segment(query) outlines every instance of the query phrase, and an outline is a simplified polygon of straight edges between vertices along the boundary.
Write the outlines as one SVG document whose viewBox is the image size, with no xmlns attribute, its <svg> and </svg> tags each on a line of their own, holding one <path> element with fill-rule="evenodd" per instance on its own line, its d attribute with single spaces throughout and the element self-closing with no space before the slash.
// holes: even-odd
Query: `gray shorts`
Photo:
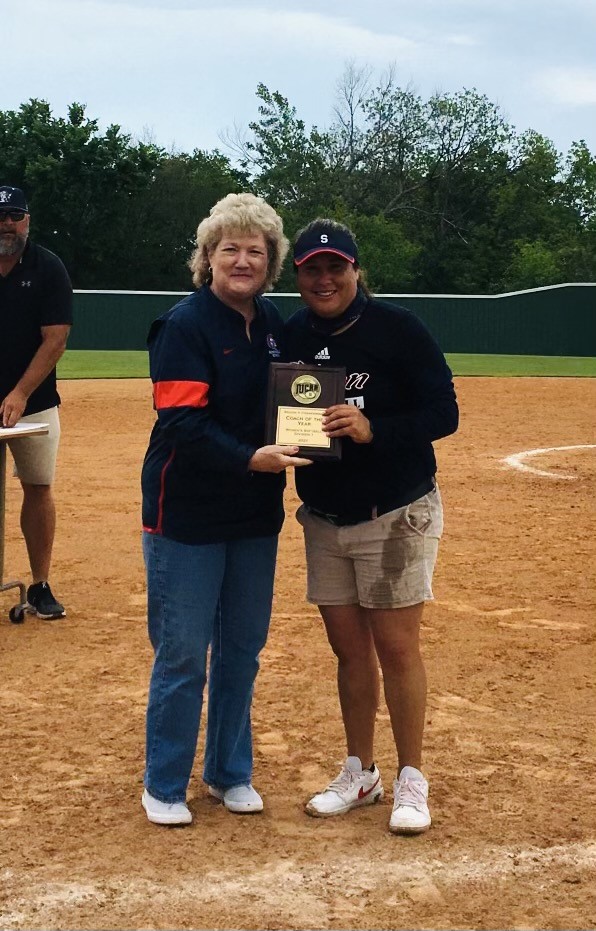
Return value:
<svg viewBox="0 0 596 931">
<path fill-rule="evenodd" d="M 40 423 L 46 423 L 50 426 L 48 434 L 11 439 L 7 441 L 15 463 L 14 474 L 23 484 L 40 485 L 51 485 L 54 479 L 57 455 L 60 436 L 60 422 L 57 406 L 37 413 L 23 417 L 19 422 Z"/>
<path fill-rule="evenodd" d="M 358 604 L 367 608 L 397 608 L 409 606 L 433 599 L 431 583 L 443 526 L 443 512 L 440 492 L 437 488 L 412 503 L 371 520 L 348 526 L 337 526 L 312 513 L 302 504 L 296 516 L 304 531 L 307 568 L 307 601 L 319 605 L 341 605 Z"/>
</svg>

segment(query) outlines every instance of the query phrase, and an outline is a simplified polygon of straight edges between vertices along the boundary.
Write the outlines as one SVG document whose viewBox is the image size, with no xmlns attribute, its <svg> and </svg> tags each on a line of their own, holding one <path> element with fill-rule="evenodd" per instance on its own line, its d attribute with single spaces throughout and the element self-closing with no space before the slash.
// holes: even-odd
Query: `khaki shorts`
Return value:
<svg viewBox="0 0 596 931">
<path fill-rule="evenodd" d="M 349 526 L 336 526 L 324 519 L 309 512 L 304 504 L 299 508 L 296 516 L 304 531 L 307 567 L 307 601 L 319 605 L 341 605 L 358 604 L 367 608 L 396 608 L 409 606 L 433 599 L 431 583 L 443 526 L 443 512 L 440 492 L 437 488 L 408 505 L 387 513 L 375 519 Z"/>
<path fill-rule="evenodd" d="M 15 463 L 14 474 L 23 484 L 40 485 L 51 485 L 54 479 L 57 455 L 60 436 L 60 423 L 57 406 L 22 418 L 19 422 L 40 423 L 46 423 L 50 426 L 48 434 L 12 439 L 7 441 Z"/>
</svg>

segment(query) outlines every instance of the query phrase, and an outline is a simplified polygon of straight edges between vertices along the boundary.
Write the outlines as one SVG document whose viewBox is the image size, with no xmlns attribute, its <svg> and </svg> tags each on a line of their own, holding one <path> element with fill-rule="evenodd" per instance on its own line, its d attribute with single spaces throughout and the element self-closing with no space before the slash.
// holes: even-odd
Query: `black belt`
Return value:
<svg viewBox="0 0 596 931">
<path fill-rule="evenodd" d="M 434 478 L 425 480 L 410 491 L 381 505 L 376 505 L 363 508 L 345 514 L 334 514 L 322 511 L 309 505 L 305 505 L 309 513 L 321 518 L 336 526 L 348 526 L 372 520 L 399 508 L 404 507 L 426 494 L 434 490 L 435 486 Z"/>
</svg>

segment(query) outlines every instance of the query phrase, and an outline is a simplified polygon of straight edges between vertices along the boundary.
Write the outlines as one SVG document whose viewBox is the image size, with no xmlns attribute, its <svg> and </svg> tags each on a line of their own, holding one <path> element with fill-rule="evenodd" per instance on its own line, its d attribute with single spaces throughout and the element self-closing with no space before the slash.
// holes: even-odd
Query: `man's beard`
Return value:
<svg viewBox="0 0 596 931">
<path fill-rule="evenodd" d="M 21 253 L 25 247 L 27 239 L 27 235 L 16 233 L 14 234 L 5 232 L 0 234 L 0 256 L 13 256 Z"/>
</svg>

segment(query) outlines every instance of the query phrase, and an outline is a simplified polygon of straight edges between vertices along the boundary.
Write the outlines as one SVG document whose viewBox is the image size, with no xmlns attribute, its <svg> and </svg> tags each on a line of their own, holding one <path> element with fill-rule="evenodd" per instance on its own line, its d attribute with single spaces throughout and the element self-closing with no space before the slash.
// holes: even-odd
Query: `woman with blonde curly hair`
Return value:
<svg viewBox="0 0 596 931">
<path fill-rule="evenodd" d="M 211 793 L 235 814 L 262 811 L 263 801 L 252 785 L 252 740 L 250 716 L 253 688 L 269 627 L 278 536 L 284 519 L 282 498 L 286 467 L 310 464 L 296 455 L 298 447 L 262 446 L 269 361 L 279 359 L 282 322 L 276 307 L 261 294 L 276 281 L 288 248 L 280 217 L 265 201 L 250 194 L 230 194 L 217 203 L 197 228 L 196 246 L 190 264 L 197 289 L 154 322 L 147 337 L 156 419 L 142 469 L 143 511 L 143 548 L 147 574 L 149 635 L 155 653 L 147 712 L 146 763 L 142 804 L 150 821 L 164 825 L 185 824 L 193 820 L 185 799 L 196 750 L 206 675 L 207 652 L 210 645 L 208 717 L 203 778 Z"/>
</svg>

